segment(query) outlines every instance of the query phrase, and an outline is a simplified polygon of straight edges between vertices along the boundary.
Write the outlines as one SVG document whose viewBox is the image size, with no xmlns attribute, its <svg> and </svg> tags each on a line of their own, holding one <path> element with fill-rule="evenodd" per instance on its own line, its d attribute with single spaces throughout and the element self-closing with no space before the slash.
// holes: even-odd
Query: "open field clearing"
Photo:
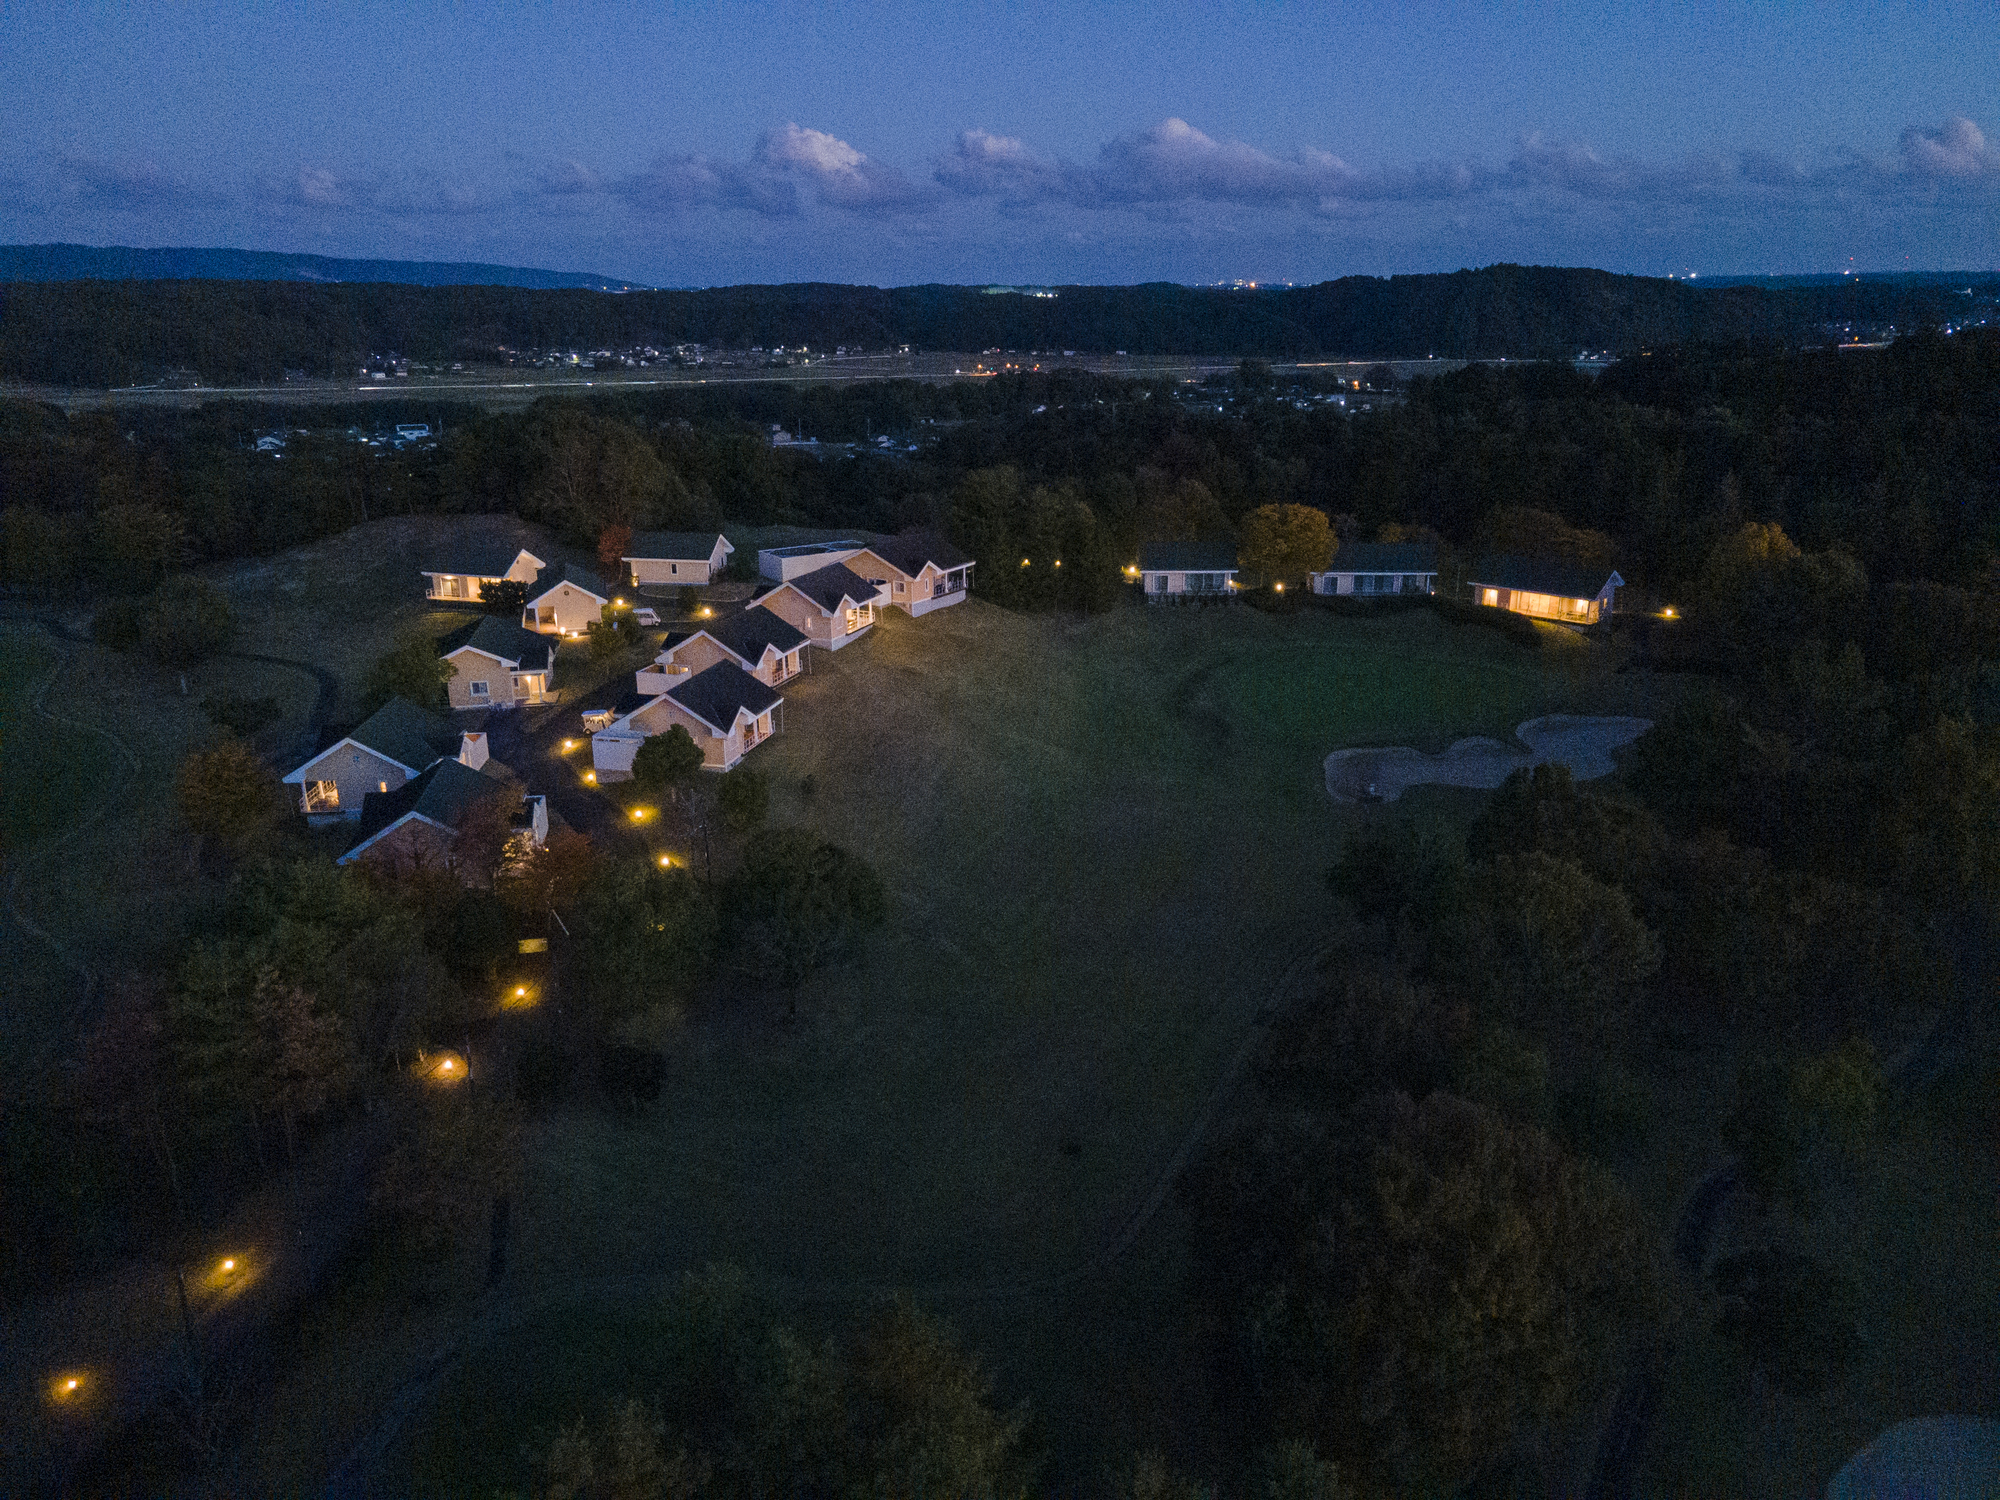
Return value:
<svg viewBox="0 0 2000 1500">
<path fill-rule="evenodd" d="M 1358 811 L 1336 808 L 1322 791 L 1320 759 L 1333 744 L 1390 738 L 1432 744 L 1569 707 L 1645 709 L 1642 686 L 1419 611 L 1369 620 L 1248 610 L 1124 610 L 1088 621 L 1012 615 L 975 602 L 913 622 L 897 615 L 787 688 L 785 732 L 752 761 L 773 783 L 773 821 L 806 823 L 867 855 L 889 884 L 892 918 L 860 964 L 808 988 L 793 1026 L 777 1001 L 724 979 L 690 1020 L 659 1103 L 638 1122 L 577 1112 L 535 1128 L 529 1192 L 517 1206 L 506 1299 L 543 1310 L 478 1346 L 393 1453 L 427 1491 L 517 1483 L 523 1435 L 644 1380 L 644 1318 L 685 1267 L 732 1260 L 809 1325 L 894 1286 L 913 1286 L 988 1352 L 1008 1395 L 1029 1397 L 1067 1461 L 1108 1411 L 1123 1435 L 1194 1415 L 1176 1393 L 1179 1252 L 1171 1203 L 1112 1268 L 1101 1257 L 1149 1196 L 1283 977 L 1316 950 L 1325 899 L 1318 879 Z M 296 1413 L 325 1395 L 351 1415 L 363 1393 L 333 1391 L 374 1318 L 325 1329 L 282 1404 Z M 480 1314 L 469 1263 L 464 1293 L 416 1316 L 442 1339 Z M 1121 1353 L 1142 1354 L 1157 1386 L 1103 1391 L 1092 1375 Z M 332 1454 L 355 1435 L 334 1420 L 320 1440 Z M 491 1470 L 465 1468 L 467 1452 L 488 1454 Z M 311 1464 L 293 1436 L 285 1463 Z"/>
</svg>

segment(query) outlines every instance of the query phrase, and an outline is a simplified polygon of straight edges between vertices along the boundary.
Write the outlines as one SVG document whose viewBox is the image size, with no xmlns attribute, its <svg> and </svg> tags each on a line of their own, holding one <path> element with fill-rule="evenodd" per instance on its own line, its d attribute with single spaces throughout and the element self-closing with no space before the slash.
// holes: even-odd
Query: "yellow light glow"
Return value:
<svg viewBox="0 0 2000 1500">
<path fill-rule="evenodd" d="M 583 773 L 585 782 L 594 784 L 596 780 L 594 770 Z"/>
<path fill-rule="evenodd" d="M 625 602 L 622 598 L 614 599 L 614 606 L 621 608 L 625 606 Z"/>
<path fill-rule="evenodd" d="M 1274 584 L 1275 592 L 1282 593 L 1284 590 L 1284 585 L 1281 581 Z"/>
<path fill-rule="evenodd" d="M 229 1257 L 222 1260 L 220 1264 L 220 1270 L 225 1273 L 233 1272 L 236 1268 L 237 1263 L 235 1257 Z"/>
<path fill-rule="evenodd" d="M 1664 618 L 1671 619 L 1676 618 L 1676 612 L 1673 606 L 1669 605 L 1664 608 L 1662 613 Z"/>
<path fill-rule="evenodd" d="M 1025 568 L 1030 565 L 1030 560 L 1024 557 L 1021 561 L 1021 566 Z"/>
<path fill-rule="evenodd" d="M 662 868 L 670 868 L 672 863 L 670 857 L 666 855 L 661 855 L 658 862 Z"/>
<path fill-rule="evenodd" d="M 50 1400 L 59 1404 L 79 1400 L 85 1392 L 85 1378 L 82 1371 L 55 1376 L 49 1383 L 48 1394 Z"/>
<path fill-rule="evenodd" d="M 517 986 L 514 993 L 518 997 L 525 997 L 528 989 L 524 986 Z"/>
<path fill-rule="evenodd" d="M 576 742 L 572 739 L 564 739 L 563 746 L 564 751 L 574 750 Z"/>
<path fill-rule="evenodd" d="M 642 821 L 646 815 L 646 809 L 636 808 L 630 809 L 630 816 L 634 822 Z"/>
<path fill-rule="evenodd" d="M 1056 559 L 1053 564 L 1054 567 L 1059 568 L 1062 564 L 1060 559 Z"/>
<path fill-rule="evenodd" d="M 453 1071 L 454 1063 L 452 1059 L 446 1058 L 440 1065 L 440 1070 L 447 1073 Z"/>
<path fill-rule="evenodd" d="M 704 606 L 700 612 L 701 617 L 706 618 L 711 617 L 713 612 L 711 608 Z"/>
</svg>

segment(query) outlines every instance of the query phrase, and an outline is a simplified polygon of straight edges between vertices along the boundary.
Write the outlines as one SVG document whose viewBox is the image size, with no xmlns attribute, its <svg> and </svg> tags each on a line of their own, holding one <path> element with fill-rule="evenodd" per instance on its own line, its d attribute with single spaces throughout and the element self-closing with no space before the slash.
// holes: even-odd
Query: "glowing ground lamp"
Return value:
<svg viewBox="0 0 2000 1500">
<path fill-rule="evenodd" d="M 61 1406 L 72 1406 L 83 1400 L 89 1392 L 90 1383 L 87 1371 L 71 1370 L 57 1375 L 48 1382 L 47 1395 L 51 1403 Z"/>
<path fill-rule="evenodd" d="M 583 778 L 587 783 L 596 784 L 596 778 L 594 770 L 585 771 Z"/>
</svg>

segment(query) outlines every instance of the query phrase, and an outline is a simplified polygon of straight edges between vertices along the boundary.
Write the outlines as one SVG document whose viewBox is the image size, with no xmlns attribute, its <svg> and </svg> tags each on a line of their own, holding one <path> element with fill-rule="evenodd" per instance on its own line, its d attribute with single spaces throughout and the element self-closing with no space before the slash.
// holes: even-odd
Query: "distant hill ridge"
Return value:
<svg viewBox="0 0 2000 1500">
<path fill-rule="evenodd" d="M 309 254 L 218 248 L 91 246 L 57 243 L 0 246 L 0 282 L 52 282 L 82 280 L 218 280 L 327 283 L 390 283 L 428 287 L 462 285 L 611 291 L 646 290 L 641 284 L 588 273 L 562 272 L 488 264 L 339 258 Z"/>
<path fill-rule="evenodd" d="M 1582 350 L 1620 354 L 1680 344 L 1744 340 L 1796 346 L 1905 332 L 1939 324 L 2000 323 L 2000 274 L 1969 274 L 1954 286 L 1920 278 L 1851 279 L 1824 286 L 1717 285 L 1578 269 L 1503 264 L 1445 274 L 1344 278 L 1311 286 L 1236 291 L 1171 285 L 1038 287 L 1035 294 L 994 294 L 979 286 L 928 285 L 887 288 L 815 283 L 630 292 L 469 284 L 438 286 L 287 281 L 149 280 L 0 281 L 0 378 L 78 387 L 126 386 L 191 369 L 209 384 L 277 383 L 288 371 L 351 374 L 356 358 L 391 351 L 416 360 L 490 360 L 499 350 L 783 346 L 1045 351 L 1271 358 L 1574 358 Z"/>
</svg>

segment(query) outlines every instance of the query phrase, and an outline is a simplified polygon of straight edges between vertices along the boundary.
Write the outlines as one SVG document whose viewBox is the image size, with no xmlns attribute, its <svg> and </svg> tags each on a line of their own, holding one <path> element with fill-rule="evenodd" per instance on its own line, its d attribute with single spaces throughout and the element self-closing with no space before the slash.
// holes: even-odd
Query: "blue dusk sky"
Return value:
<svg viewBox="0 0 2000 1500">
<path fill-rule="evenodd" d="M 2000 15 L 1991 6 L 1633 5 L 866 4 L 66 4 L 0 1 L 0 241 L 205 246 L 535 265 L 679 286 L 810 280 L 870 283 L 1308 281 L 1516 261 L 1653 273 L 2000 268 Z"/>
</svg>

